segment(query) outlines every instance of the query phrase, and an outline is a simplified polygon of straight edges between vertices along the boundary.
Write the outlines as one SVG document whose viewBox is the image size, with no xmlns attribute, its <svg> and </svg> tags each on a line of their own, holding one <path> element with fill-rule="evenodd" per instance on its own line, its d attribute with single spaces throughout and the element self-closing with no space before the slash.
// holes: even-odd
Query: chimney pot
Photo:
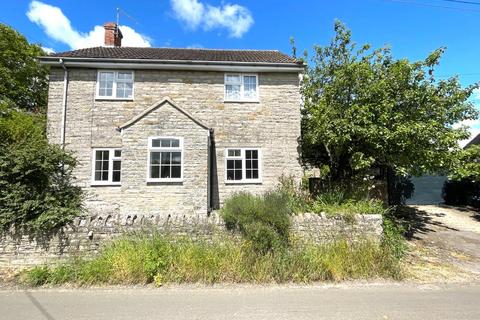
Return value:
<svg viewBox="0 0 480 320">
<path fill-rule="evenodd" d="M 121 43 L 123 36 L 119 28 L 116 23 L 112 22 L 108 22 L 104 24 L 105 33 L 104 40 L 105 47 L 106 46 L 110 46 L 121 47 Z"/>
</svg>

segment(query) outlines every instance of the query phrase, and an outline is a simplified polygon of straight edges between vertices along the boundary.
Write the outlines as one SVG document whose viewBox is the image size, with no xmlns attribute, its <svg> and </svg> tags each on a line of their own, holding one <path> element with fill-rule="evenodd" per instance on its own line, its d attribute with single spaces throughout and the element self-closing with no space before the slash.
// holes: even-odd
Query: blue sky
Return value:
<svg viewBox="0 0 480 320">
<path fill-rule="evenodd" d="M 437 47 L 444 46 L 448 48 L 436 75 L 447 76 L 458 74 L 463 85 L 468 85 L 480 81 L 480 32 L 480 0 L 471 0 L 479 5 L 460 3 L 449 0 L 369 0 L 307 1 L 239 0 L 220 1 L 214 0 L 97 0 L 69 1 L 47 0 L 38 1 L 17 0 L 3 2 L 0 17 L 0 22 L 10 25 L 22 33 L 31 41 L 58 52 L 96 44 L 103 35 L 102 23 L 115 20 L 115 8 L 120 7 L 125 13 L 120 15 L 120 24 L 126 40 L 130 45 L 165 47 L 241 48 L 246 49 L 277 49 L 290 54 L 289 37 L 295 37 L 300 54 L 305 49 L 311 50 L 314 44 L 327 45 L 333 35 L 333 21 L 340 18 L 352 30 L 354 40 L 359 43 L 369 43 L 376 47 L 388 44 L 397 58 L 422 59 Z M 476 127 L 475 132 L 480 132 L 479 123 L 469 123 Z"/>
</svg>

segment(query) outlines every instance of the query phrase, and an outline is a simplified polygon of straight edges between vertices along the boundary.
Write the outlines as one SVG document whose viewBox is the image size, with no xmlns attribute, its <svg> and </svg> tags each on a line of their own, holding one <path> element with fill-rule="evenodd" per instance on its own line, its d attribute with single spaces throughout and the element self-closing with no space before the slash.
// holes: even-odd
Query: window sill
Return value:
<svg viewBox="0 0 480 320">
<path fill-rule="evenodd" d="M 226 180 L 225 183 L 226 185 L 230 185 L 247 184 L 261 184 L 263 183 L 262 180 L 250 180 L 252 181 L 244 180 L 240 180 L 242 181 L 236 180 L 238 181 L 230 180 Z"/>
<path fill-rule="evenodd" d="M 260 103 L 260 101 L 258 100 L 224 100 L 224 103 Z"/>
<path fill-rule="evenodd" d="M 184 179 L 183 178 L 179 178 L 177 179 L 147 179 L 146 182 L 152 184 L 158 183 L 160 184 L 177 183 L 183 183 L 184 181 Z"/>
<path fill-rule="evenodd" d="M 95 97 L 95 101 L 132 101 L 135 99 L 133 98 L 122 98 L 106 97 Z"/>
<path fill-rule="evenodd" d="M 109 182 L 102 183 L 100 182 L 93 182 L 89 185 L 92 187 L 96 187 L 109 186 L 121 186 L 121 183 Z"/>
</svg>

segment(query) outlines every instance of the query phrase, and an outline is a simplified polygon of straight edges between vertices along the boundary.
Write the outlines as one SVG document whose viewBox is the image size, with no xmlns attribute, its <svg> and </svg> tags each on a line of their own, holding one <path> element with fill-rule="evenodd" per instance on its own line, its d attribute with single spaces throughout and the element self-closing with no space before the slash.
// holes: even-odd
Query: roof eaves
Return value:
<svg viewBox="0 0 480 320">
<path fill-rule="evenodd" d="M 73 62 L 80 62 L 89 63 L 87 62 L 97 63 L 101 62 L 108 63 L 110 62 L 115 63 L 127 63 L 150 64 L 176 64 L 209 65 L 234 65 L 257 66 L 280 66 L 305 67 L 304 61 L 290 62 L 256 62 L 234 61 L 215 61 L 193 60 L 177 60 L 155 59 L 135 59 L 113 58 L 68 57 L 54 56 L 40 56 L 38 58 L 40 62 L 55 62 L 61 60 Z"/>
</svg>

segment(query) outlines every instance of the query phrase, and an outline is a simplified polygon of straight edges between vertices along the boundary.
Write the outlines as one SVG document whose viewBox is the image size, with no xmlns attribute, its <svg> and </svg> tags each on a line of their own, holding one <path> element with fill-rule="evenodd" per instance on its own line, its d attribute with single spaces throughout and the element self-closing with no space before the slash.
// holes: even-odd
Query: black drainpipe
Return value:
<svg viewBox="0 0 480 320">
<path fill-rule="evenodd" d="M 213 141 L 214 130 L 213 129 L 209 129 L 208 136 L 208 152 L 207 150 L 208 157 L 207 161 L 208 165 L 207 172 L 207 203 L 208 201 L 207 208 L 207 213 L 209 214 L 212 212 L 213 208 L 211 190 L 212 192 L 212 180 L 213 182 L 212 175 L 213 160 L 214 158 L 212 152 L 214 152 L 213 145 L 212 141 Z"/>
</svg>

